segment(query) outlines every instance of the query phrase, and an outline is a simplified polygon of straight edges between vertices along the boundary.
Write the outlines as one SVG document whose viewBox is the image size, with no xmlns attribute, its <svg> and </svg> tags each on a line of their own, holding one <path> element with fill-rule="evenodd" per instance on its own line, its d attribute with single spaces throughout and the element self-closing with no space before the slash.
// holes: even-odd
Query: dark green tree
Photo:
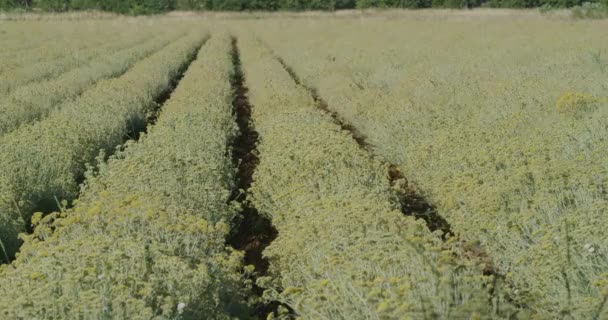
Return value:
<svg viewBox="0 0 608 320">
<path fill-rule="evenodd" d="M 335 3 L 335 9 L 352 9 L 356 8 L 356 0 L 336 0 Z"/>
<path fill-rule="evenodd" d="M 70 0 L 34 0 L 32 4 L 33 7 L 39 8 L 46 11 L 66 11 L 70 9 Z"/>
</svg>

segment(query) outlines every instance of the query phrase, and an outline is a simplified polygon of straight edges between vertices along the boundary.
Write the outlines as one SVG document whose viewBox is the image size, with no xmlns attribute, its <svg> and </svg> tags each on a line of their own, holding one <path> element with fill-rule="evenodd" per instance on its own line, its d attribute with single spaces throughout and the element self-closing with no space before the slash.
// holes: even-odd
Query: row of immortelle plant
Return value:
<svg viewBox="0 0 608 320">
<path fill-rule="evenodd" d="M 124 25 L 98 21 L 79 22 L 75 21 L 60 21 L 50 22 L 36 21 L 34 22 L 4 23 L 0 28 L 2 46 L 0 50 L 0 78 L 4 72 L 34 65 L 43 62 L 65 59 L 73 59 L 75 55 L 81 55 L 85 51 L 108 43 L 108 39 L 132 38 L 132 30 L 125 31 Z M 23 74 L 29 74 L 24 69 Z"/>
<path fill-rule="evenodd" d="M 98 154 L 100 149 L 113 149 L 124 141 L 128 134 L 136 133 L 143 126 L 147 114 L 156 107 L 156 99 L 170 88 L 171 83 L 205 40 L 205 32 L 196 31 L 176 40 L 158 52 L 139 62 L 130 70 L 119 78 L 102 80 L 78 98 L 65 104 L 42 121 L 26 126 L 0 137 L 0 239 L 4 245 L 4 250 L 9 259 L 19 248 L 18 233 L 25 231 L 33 211 L 46 211 L 54 207 L 57 199 L 73 199 L 79 191 L 78 180 L 82 178 L 86 164 L 91 162 Z"/>
<path fill-rule="evenodd" d="M 107 53 L 92 59 L 89 63 L 64 73 L 53 79 L 28 84 L 12 91 L 4 100 L 0 101 L 0 109 L 3 115 L 0 119 L 0 134 L 12 131 L 25 124 L 31 123 L 44 117 L 55 109 L 59 109 L 63 101 L 70 100 L 78 96 L 97 82 L 105 78 L 111 78 L 121 75 L 138 61 L 152 54 L 176 38 L 176 32 L 151 39 L 146 39 L 141 43 L 136 40 L 132 47 L 122 48 L 117 51 Z"/>
<path fill-rule="evenodd" d="M 230 157 L 229 146 L 237 131 L 232 113 L 230 80 L 234 70 L 230 56 L 231 42 L 229 36 L 219 35 L 212 37 L 201 50 L 167 103 L 163 107 L 157 123 L 137 142 L 131 141 L 94 172 L 89 173 L 81 195 L 73 208 L 46 216 L 34 215 L 35 233 L 27 237 L 17 260 L 10 265 L 4 265 L 0 274 L 0 314 L 7 319 L 181 319 L 203 319 L 242 318 L 249 315 L 245 292 L 248 286 L 243 278 L 242 253 L 226 248 L 225 241 L 232 218 L 238 213 L 238 207 L 229 201 L 235 171 Z M 169 48 L 173 52 L 183 51 L 177 55 L 184 59 L 183 47 L 193 48 L 201 36 Z"/>
<path fill-rule="evenodd" d="M 466 241 L 481 244 L 498 269 L 516 289 L 511 297 L 521 305 L 526 305 L 540 318 L 608 319 L 608 221 L 605 217 L 608 210 L 608 170 L 606 159 L 608 152 L 608 103 L 606 89 L 608 65 L 603 54 L 605 33 L 598 30 L 600 23 L 562 24 L 532 19 L 526 22 L 494 21 L 464 23 L 429 21 L 421 24 L 428 26 L 407 42 L 398 42 L 399 31 L 375 37 L 380 30 L 387 30 L 387 22 L 366 24 L 363 28 L 333 23 L 312 27 L 296 41 L 284 42 L 305 25 L 283 26 L 280 31 L 267 24 L 260 28 L 267 40 L 310 86 L 315 86 L 331 107 L 361 131 L 383 156 L 400 165 L 410 181 L 414 181 L 452 226 L 453 231 Z M 422 23 L 402 21 L 390 25 L 391 30 L 411 29 Z M 514 37 L 508 32 L 516 25 L 534 31 Z M 365 48 L 354 42 L 362 37 L 370 40 Z M 382 59 L 376 59 L 379 47 L 385 48 Z M 432 37 L 438 34 L 451 35 L 443 40 Z M 551 37 L 556 31 L 562 35 L 558 40 Z"/>
<path fill-rule="evenodd" d="M 429 231 L 424 222 L 402 214 L 388 175 L 388 166 L 359 147 L 350 134 L 333 121 L 330 115 L 318 109 L 307 90 L 296 84 L 277 59 L 251 36 L 245 35 L 239 40 L 245 78 L 253 107 L 253 120 L 260 137 L 258 148 L 260 162 L 254 175 L 250 200 L 260 213 L 269 216 L 279 235 L 264 252 L 270 263 L 269 277 L 259 279 L 267 298 L 279 300 L 292 308 L 297 315 L 307 319 L 402 319 L 407 318 L 432 319 L 497 318 L 510 315 L 513 310 L 501 297 L 502 288 L 491 285 L 490 277 L 483 276 L 482 265 L 465 258 L 452 240 L 444 244 L 440 235 Z"/>
<path fill-rule="evenodd" d="M 20 60 L 27 59 L 27 55 L 19 57 L 24 54 L 9 52 L 0 64 L 9 64 L 6 68 L 0 75 L 0 93 L 5 94 L 11 93 L 16 89 L 29 83 L 32 83 L 55 79 L 69 71 L 84 67 L 96 60 L 102 58 L 115 52 L 141 42 L 144 38 L 153 36 L 150 31 L 127 31 L 124 36 L 119 37 L 115 35 L 102 33 L 98 36 L 91 32 L 87 34 L 89 38 L 97 38 L 97 41 L 83 39 L 79 37 L 75 37 L 73 43 L 63 43 L 63 54 L 59 56 L 54 56 L 51 49 L 49 55 L 54 58 L 50 59 L 46 58 L 47 52 L 46 46 L 53 46 L 43 44 L 39 47 L 31 50 L 37 60 L 30 60 L 26 63 L 19 63 Z M 15 68 L 9 69 L 11 61 L 15 61 L 21 65 Z M 66 51 L 65 47 L 74 49 Z M 61 47 L 56 49 L 61 52 Z M 23 28 L 28 28 L 27 25 Z"/>
<path fill-rule="evenodd" d="M 100 51 L 100 55 L 82 66 L 68 71 L 53 79 L 31 83 L 15 89 L 4 99 L 0 103 L 0 109 L 3 115 L 0 119 L 0 134 L 12 131 L 22 125 L 30 123 L 43 118 L 55 109 L 61 108 L 61 103 L 75 98 L 91 87 L 97 82 L 105 78 L 111 78 L 121 75 L 138 61 L 152 54 L 179 36 L 175 31 L 152 39 L 133 39 L 131 44 L 124 43 L 122 48 L 106 50 L 107 52 Z"/>
</svg>

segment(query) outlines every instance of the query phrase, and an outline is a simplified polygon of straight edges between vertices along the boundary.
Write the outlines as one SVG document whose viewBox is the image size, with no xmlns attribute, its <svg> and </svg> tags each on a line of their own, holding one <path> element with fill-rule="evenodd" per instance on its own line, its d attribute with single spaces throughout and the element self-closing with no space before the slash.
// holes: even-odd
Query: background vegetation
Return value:
<svg viewBox="0 0 608 320">
<path fill-rule="evenodd" d="M 0 0 L 0 9 L 22 9 L 29 10 L 36 9 L 46 11 L 91 10 L 97 10 L 108 11 L 126 14 L 152 14 L 175 10 L 198 10 L 237 11 L 262 10 L 266 11 L 289 10 L 297 11 L 308 10 L 330 10 L 376 8 L 463 8 L 484 7 L 507 8 L 531 8 L 535 7 L 552 8 L 560 8 L 579 7 L 587 3 L 594 4 L 604 7 L 608 7 L 608 0 L 593 0 L 589 1 L 583 0 Z"/>
</svg>

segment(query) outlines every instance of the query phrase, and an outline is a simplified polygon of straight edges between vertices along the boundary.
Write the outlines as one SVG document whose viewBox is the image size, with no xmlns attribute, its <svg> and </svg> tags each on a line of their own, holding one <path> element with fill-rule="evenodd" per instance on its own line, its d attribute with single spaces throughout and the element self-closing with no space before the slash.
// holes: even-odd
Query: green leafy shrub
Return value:
<svg viewBox="0 0 608 320">
<path fill-rule="evenodd" d="M 432 1 L 428 0 L 357 0 L 356 5 L 357 8 L 419 8 L 424 8 L 432 6 Z"/>
<path fill-rule="evenodd" d="M 356 7 L 356 0 L 336 0 L 335 3 L 335 9 L 352 9 Z"/>
<path fill-rule="evenodd" d="M 47 11 L 66 11 L 70 9 L 70 0 L 33 0 L 32 5 L 37 8 Z"/>
<path fill-rule="evenodd" d="M 602 19 L 608 17 L 608 1 L 604 1 L 602 2 L 597 2 L 589 3 L 591 2 L 586 2 L 579 6 L 574 7 L 572 10 L 572 17 L 580 19 Z"/>
<path fill-rule="evenodd" d="M 13 0 L 0 0 L 0 9 L 11 9 L 19 6 L 19 3 Z"/>
<path fill-rule="evenodd" d="M 181 10 L 205 10 L 228 11 L 258 10 L 263 11 L 286 10 L 300 11 L 305 10 L 322 10 L 380 8 L 426 8 L 430 7 L 453 8 L 470 8 L 483 6 L 487 7 L 508 8 L 521 8 L 544 7 L 561 8 L 578 6 L 582 5 L 582 0 L 445 0 L 317 0 L 123 0 L 34 0 L 33 4 L 26 1 L 10 0 L 0 0 L 0 8 L 29 8 L 33 7 L 48 11 L 87 10 L 102 10 L 134 15 L 159 13 L 176 9 Z M 600 17 L 602 9 L 598 12 L 594 5 L 586 5 L 575 10 L 575 16 Z"/>
</svg>

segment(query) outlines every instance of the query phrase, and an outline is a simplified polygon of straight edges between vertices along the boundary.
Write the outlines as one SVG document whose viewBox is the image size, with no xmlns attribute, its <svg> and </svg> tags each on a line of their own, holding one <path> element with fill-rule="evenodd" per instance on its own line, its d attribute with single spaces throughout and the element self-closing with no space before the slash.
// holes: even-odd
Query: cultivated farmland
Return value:
<svg viewBox="0 0 608 320">
<path fill-rule="evenodd" d="M 574 20 L 563 15 L 543 16 L 535 12 L 482 11 L 462 12 L 353 12 L 346 14 L 178 14 L 140 18 L 96 15 L 0 20 L 0 318 L 7 319 L 608 319 L 608 33 L 607 21 Z"/>
</svg>

